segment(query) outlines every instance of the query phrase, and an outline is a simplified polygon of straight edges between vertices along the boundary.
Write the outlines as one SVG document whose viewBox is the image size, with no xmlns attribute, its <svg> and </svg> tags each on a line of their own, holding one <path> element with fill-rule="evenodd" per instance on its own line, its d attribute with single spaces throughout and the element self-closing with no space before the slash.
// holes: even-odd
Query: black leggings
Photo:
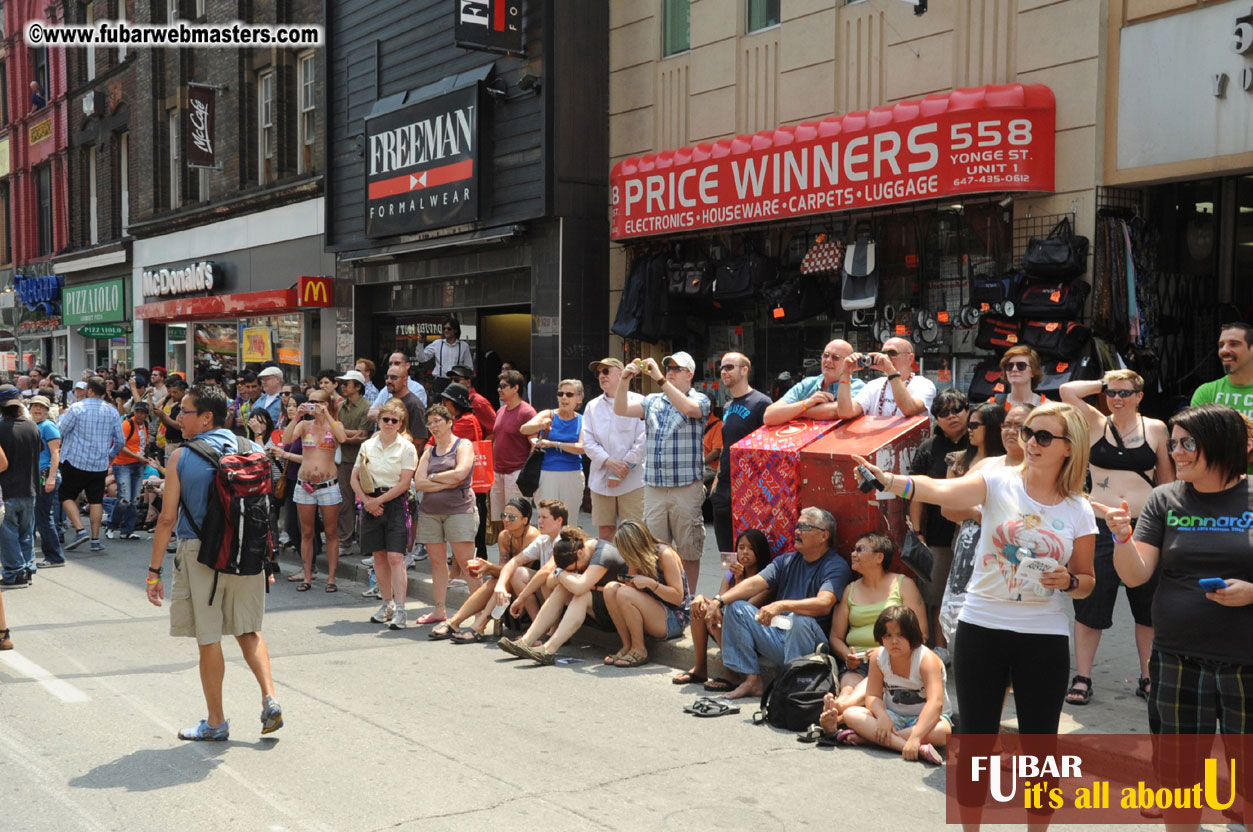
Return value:
<svg viewBox="0 0 1253 832">
<path fill-rule="evenodd" d="M 998 734 L 1006 688 L 1012 683 L 1020 734 L 1056 734 L 1063 705 L 1070 666 L 1068 635 L 1027 634 L 978 626 L 963 621 L 958 624 L 956 644 L 960 645 L 953 656 L 953 668 L 962 734 Z"/>
</svg>

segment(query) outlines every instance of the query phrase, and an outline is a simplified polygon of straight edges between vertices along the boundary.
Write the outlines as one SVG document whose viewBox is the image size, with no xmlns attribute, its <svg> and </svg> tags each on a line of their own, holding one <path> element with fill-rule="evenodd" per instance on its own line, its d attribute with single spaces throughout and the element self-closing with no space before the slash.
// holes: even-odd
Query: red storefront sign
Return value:
<svg viewBox="0 0 1253 832">
<path fill-rule="evenodd" d="M 836 117 L 619 161 L 611 172 L 611 238 L 621 239 L 772 220 L 983 192 L 1053 190 L 1055 99 L 1047 86 L 1015 84 L 962 89 Z"/>
</svg>

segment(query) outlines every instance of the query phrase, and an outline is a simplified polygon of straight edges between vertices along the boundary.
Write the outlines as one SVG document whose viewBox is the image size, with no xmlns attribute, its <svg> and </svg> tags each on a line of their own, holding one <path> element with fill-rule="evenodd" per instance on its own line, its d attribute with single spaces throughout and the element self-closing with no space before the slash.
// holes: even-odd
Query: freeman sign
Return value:
<svg viewBox="0 0 1253 832">
<path fill-rule="evenodd" d="M 214 262 L 206 261 L 179 269 L 164 269 L 142 272 L 142 287 L 145 298 L 183 294 L 201 291 L 211 291 L 215 284 Z"/>
<path fill-rule="evenodd" d="M 366 220 L 368 237 L 390 236 L 458 224 L 478 219 L 479 205 L 480 113 L 478 84 L 380 115 L 367 122 Z"/>
<path fill-rule="evenodd" d="M 125 320 L 123 279 L 115 279 L 82 286 L 65 287 L 62 294 L 63 316 L 67 325 L 87 324 Z"/>
</svg>

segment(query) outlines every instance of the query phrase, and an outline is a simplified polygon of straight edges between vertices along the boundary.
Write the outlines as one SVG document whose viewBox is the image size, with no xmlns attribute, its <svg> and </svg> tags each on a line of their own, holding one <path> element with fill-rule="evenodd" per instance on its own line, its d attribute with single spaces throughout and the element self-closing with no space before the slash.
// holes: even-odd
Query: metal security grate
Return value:
<svg viewBox="0 0 1253 832">
<path fill-rule="evenodd" d="M 1014 219 L 1012 227 L 1012 237 L 1013 263 L 1020 266 L 1029 242 L 1032 237 L 1047 237 L 1055 225 L 1063 219 L 1069 219 L 1073 228 L 1075 221 L 1075 215 L 1072 211 L 1067 213 L 1050 214 L 1028 217 L 1018 217 Z"/>
</svg>

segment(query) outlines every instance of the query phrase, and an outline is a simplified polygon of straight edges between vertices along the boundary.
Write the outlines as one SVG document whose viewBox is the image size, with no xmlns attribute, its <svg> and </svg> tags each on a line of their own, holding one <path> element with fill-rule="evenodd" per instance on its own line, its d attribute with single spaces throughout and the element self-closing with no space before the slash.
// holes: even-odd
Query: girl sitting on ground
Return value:
<svg viewBox="0 0 1253 832">
<path fill-rule="evenodd" d="M 691 597 L 682 561 L 671 546 L 657 541 L 642 523 L 629 519 L 620 525 L 614 536 L 614 545 L 631 572 L 604 587 L 604 600 L 622 643 L 621 650 L 605 659 L 605 663 L 618 667 L 636 667 L 648 661 L 648 653 L 645 635 L 664 640 L 680 638 L 689 623 Z"/>
<path fill-rule="evenodd" d="M 944 664 L 925 644 L 918 617 L 912 609 L 904 606 L 893 606 L 885 609 L 874 623 L 874 637 L 880 646 L 871 651 L 868 661 L 870 668 L 864 706 L 852 706 L 839 713 L 835 707 L 835 697 L 827 693 L 819 723 L 825 732 L 835 732 L 836 743 L 848 745 L 874 744 L 900 751 L 904 759 L 943 765 L 944 758 L 935 748 L 945 744 L 952 730 Z M 847 727 L 839 728 L 840 721 Z"/>
<path fill-rule="evenodd" d="M 672 678 L 672 682 L 677 685 L 704 683 L 705 690 L 716 692 L 730 691 L 739 684 L 740 677 L 732 671 L 725 671 L 731 678 L 720 677 L 707 681 L 707 663 L 708 641 L 710 636 L 717 644 L 721 644 L 721 626 L 707 626 L 706 619 L 708 599 L 701 595 L 693 597 L 691 605 L 691 631 L 694 644 L 694 660 L 692 668 Z M 730 565 L 724 575 L 718 594 L 724 593 L 738 582 L 758 574 L 771 560 L 770 544 L 762 531 L 755 529 L 749 529 L 740 533 L 735 542 L 736 562 Z M 768 602 L 771 593 L 768 589 L 749 600 L 756 608 Z"/>
</svg>

